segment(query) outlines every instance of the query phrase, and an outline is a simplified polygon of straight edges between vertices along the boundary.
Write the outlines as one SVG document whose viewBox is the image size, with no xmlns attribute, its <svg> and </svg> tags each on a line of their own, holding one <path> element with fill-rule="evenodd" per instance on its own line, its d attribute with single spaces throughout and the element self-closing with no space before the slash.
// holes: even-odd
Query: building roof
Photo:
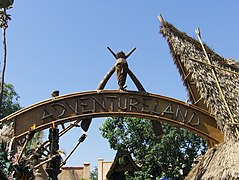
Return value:
<svg viewBox="0 0 239 180">
<path fill-rule="evenodd" d="M 127 171 L 132 172 L 134 172 L 140 170 L 140 169 L 133 160 L 129 152 L 128 151 L 124 152 L 120 150 L 118 150 L 114 160 L 107 174 L 107 179 L 110 179 L 113 173 L 116 172 L 121 172 L 123 173 Z"/>
<path fill-rule="evenodd" d="M 211 62 L 211 66 L 208 62 L 207 58 L 203 50 L 201 45 L 198 41 L 177 29 L 171 24 L 165 21 L 162 21 L 160 32 L 167 40 L 171 53 L 184 83 L 188 91 L 189 97 L 192 103 L 209 111 L 215 118 L 219 127 L 223 132 L 226 138 L 237 140 L 239 134 L 237 129 L 239 124 L 239 64 L 236 60 L 226 59 L 220 56 L 204 44 L 206 51 Z M 225 99 L 230 111 L 229 113 L 226 107 L 224 100 L 223 102 L 222 95 Z M 219 84 L 222 92 L 221 94 L 217 84 Z M 216 80 L 213 74 L 213 70 L 216 75 Z M 231 112 L 233 118 L 230 118 L 230 112 Z"/>
<path fill-rule="evenodd" d="M 206 154 L 201 159 L 197 165 L 191 170 L 187 178 L 191 180 L 195 179 L 239 179 L 239 140 L 238 142 L 239 135 L 238 131 L 239 119 L 239 64 L 236 60 L 223 58 L 216 53 L 206 45 L 202 45 L 200 42 L 175 28 L 173 25 L 165 21 L 160 17 L 161 26 L 160 31 L 167 41 L 174 61 L 178 69 L 191 101 L 195 105 L 205 109 L 213 115 L 219 127 L 225 135 L 225 142 L 207 150 Z M 203 49 L 204 46 L 205 52 Z"/>
</svg>

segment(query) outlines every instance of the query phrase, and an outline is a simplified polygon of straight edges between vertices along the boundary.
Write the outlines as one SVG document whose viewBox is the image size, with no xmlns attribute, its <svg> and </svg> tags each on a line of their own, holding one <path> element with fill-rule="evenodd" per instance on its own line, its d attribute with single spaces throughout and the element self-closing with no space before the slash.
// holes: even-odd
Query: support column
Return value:
<svg viewBox="0 0 239 180">
<path fill-rule="evenodd" d="M 98 180 L 103 180 L 103 160 L 104 159 L 100 158 L 98 160 Z"/>
<path fill-rule="evenodd" d="M 86 180 L 90 180 L 90 163 L 89 162 L 85 162 L 84 165 L 83 174 L 83 178 Z"/>
<path fill-rule="evenodd" d="M 58 180 L 58 174 L 60 174 L 61 170 L 60 171 L 61 158 L 57 151 L 59 150 L 59 129 L 55 127 L 49 129 L 49 140 L 50 144 L 49 148 L 51 161 L 47 163 L 47 166 L 46 171 L 48 175 L 49 180 Z"/>
</svg>

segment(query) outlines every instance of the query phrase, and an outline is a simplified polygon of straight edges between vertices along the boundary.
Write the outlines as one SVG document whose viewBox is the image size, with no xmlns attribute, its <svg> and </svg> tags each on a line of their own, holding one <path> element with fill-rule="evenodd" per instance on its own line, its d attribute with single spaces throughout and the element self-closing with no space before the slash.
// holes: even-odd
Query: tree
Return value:
<svg viewBox="0 0 239 180">
<path fill-rule="evenodd" d="M 4 86 L 5 74 L 7 59 L 7 51 L 6 34 L 6 30 L 8 26 L 8 21 L 12 19 L 11 18 L 9 14 L 7 14 L 6 10 L 10 8 L 11 8 L 12 4 L 13 4 L 13 0 L 3 0 L 5 1 L 1 1 L 0 6 L 0 28 L 2 28 L 3 46 L 3 65 L 1 74 L 0 93 L 0 109 L 2 108 L 3 100 Z"/>
<path fill-rule="evenodd" d="M 10 150 L 9 143 L 14 135 L 14 129 L 13 122 L 9 122 L 0 126 L 0 179 L 18 178 L 23 175 L 29 179 L 33 179 L 34 175 L 33 174 L 33 165 L 36 159 L 32 158 L 32 154 L 39 144 L 42 138 L 42 133 L 36 133 L 31 140 L 27 145 L 25 150 L 23 156 L 17 164 L 16 162 L 23 145 L 24 141 L 19 141 L 15 142 L 16 146 L 12 147 L 11 155 L 9 152 L 9 148 Z M 15 90 L 13 85 L 9 84 L 4 84 L 3 100 L 2 107 L 0 110 L 0 119 L 1 119 L 14 112 L 22 108 L 21 107 L 18 101 L 19 97 Z"/>
<path fill-rule="evenodd" d="M 90 173 L 90 179 L 93 180 L 97 180 L 98 178 L 98 168 L 96 167 L 94 167 L 94 171 L 93 169 Z"/>
<path fill-rule="evenodd" d="M 141 170 L 135 173 L 135 179 L 155 179 L 160 178 L 183 179 L 187 175 L 191 168 L 194 160 L 197 156 L 205 151 L 206 145 L 203 139 L 196 135 L 186 130 L 166 124 L 163 124 L 164 134 L 162 138 L 155 136 L 153 132 L 151 122 L 147 120 L 143 119 L 135 118 L 117 118 L 109 118 L 104 122 L 100 128 L 103 137 L 108 139 L 111 147 L 116 150 L 120 149 L 129 151 L 134 158 L 137 164 L 141 166 Z"/>
<path fill-rule="evenodd" d="M 34 177 L 32 165 L 34 160 L 28 159 L 32 155 L 31 151 L 36 148 L 40 141 L 42 133 L 36 133 L 34 137 L 30 141 L 27 147 L 23 158 L 19 158 L 19 151 L 20 153 L 23 145 L 21 141 L 15 142 L 13 146 L 9 145 L 11 140 L 14 135 L 14 122 L 11 121 L 4 124 L 0 124 L 0 179 L 24 179 L 33 179 Z M 7 60 L 7 48 L 6 35 L 6 31 L 8 27 L 8 21 L 11 20 L 11 15 L 7 14 L 7 10 L 11 8 L 14 1 L 12 0 L 1 0 L 0 5 L 0 28 L 2 29 L 3 49 L 3 59 L 1 64 L 2 66 L 0 80 L 0 119 L 1 119 L 14 112 L 21 108 L 18 102 L 19 97 L 14 89 L 13 85 L 5 83 L 5 75 Z M 12 148 L 14 145 L 14 151 Z M 27 155 L 29 156 L 27 160 Z"/>
<path fill-rule="evenodd" d="M 10 141 L 12 133 L 12 129 L 13 127 L 9 124 L 6 126 L 0 126 L 0 172 L 1 175 L 0 176 L 1 179 L 7 178 L 8 170 L 13 169 L 13 167 L 11 163 L 8 159 L 7 156 L 8 156 L 7 151 L 7 143 Z M 3 99 L 2 107 L 0 109 L 0 119 L 20 109 L 21 107 L 18 101 L 19 97 L 15 90 L 14 91 L 14 86 L 10 84 L 4 84 Z"/>
<path fill-rule="evenodd" d="M 9 143 L 13 136 L 14 129 L 13 122 L 9 122 L 0 126 L 0 179 L 7 179 L 13 176 L 13 177 L 17 178 L 18 176 L 22 176 L 23 172 L 28 178 L 28 179 L 33 178 L 33 170 L 32 166 L 33 162 L 36 159 L 32 159 L 28 158 L 33 154 L 31 152 L 35 149 L 36 149 L 38 145 L 42 138 L 42 133 L 36 133 L 32 139 L 28 144 L 26 148 L 25 152 L 22 158 L 19 162 L 20 163 L 16 163 L 16 160 L 22 147 L 23 143 L 22 141 L 16 142 L 16 147 L 12 148 L 11 156 L 8 152 L 9 150 Z M 12 113 L 13 113 L 18 110 L 22 108 L 21 107 L 18 101 L 19 97 L 15 90 L 14 91 L 14 86 L 10 84 L 4 84 L 4 88 L 2 108 L 0 110 L 0 119 L 1 119 Z"/>
<path fill-rule="evenodd" d="M 0 119 L 2 119 L 2 118 L 7 116 L 8 115 L 20 109 L 21 107 L 18 101 L 19 97 L 19 96 L 14 89 L 14 86 L 10 84 L 4 84 L 3 101 L 2 108 L 0 108 Z"/>
</svg>

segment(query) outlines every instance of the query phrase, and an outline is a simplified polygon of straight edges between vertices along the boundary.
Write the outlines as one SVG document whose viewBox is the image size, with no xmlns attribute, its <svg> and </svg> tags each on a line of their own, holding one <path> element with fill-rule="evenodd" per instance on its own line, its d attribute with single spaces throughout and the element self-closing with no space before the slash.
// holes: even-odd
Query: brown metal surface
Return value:
<svg viewBox="0 0 239 180">
<path fill-rule="evenodd" d="M 1 123 L 14 119 L 15 121 L 15 135 L 17 139 L 25 135 L 34 124 L 36 125 L 35 132 L 51 127 L 52 123 L 60 124 L 76 120 L 80 120 L 98 117 L 127 116 L 137 117 L 170 123 L 171 124 L 188 129 L 211 141 L 216 143 L 223 142 L 223 135 L 216 125 L 215 119 L 204 110 L 192 105 L 188 105 L 183 102 L 170 98 L 153 94 L 130 91 L 106 90 L 100 91 L 92 91 L 65 95 L 50 99 L 25 108 L 12 114 L 1 120 Z"/>
</svg>

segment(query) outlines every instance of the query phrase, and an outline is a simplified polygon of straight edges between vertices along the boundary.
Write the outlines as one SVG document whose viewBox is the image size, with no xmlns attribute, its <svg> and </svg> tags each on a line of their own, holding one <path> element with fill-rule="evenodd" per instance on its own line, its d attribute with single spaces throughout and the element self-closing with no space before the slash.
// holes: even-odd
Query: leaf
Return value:
<svg viewBox="0 0 239 180">
<path fill-rule="evenodd" d="M 137 118 L 130 118 L 132 117 L 118 119 L 116 116 L 111 118 L 107 118 L 100 128 L 102 136 L 108 139 L 111 147 L 116 150 L 121 149 L 125 149 L 129 151 L 135 159 L 137 164 L 141 165 L 141 171 L 136 173 L 136 179 L 152 179 L 152 177 L 158 178 L 165 177 L 175 179 L 182 179 L 190 169 L 193 161 L 198 155 L 202 150 L 206 148 L 206 145 L 203 139 L 194 134 L 183 129 L 177 128 L 167 124 L 163 124 L 163 127 L 165 134 L 163 138 L 159 138 L 154 135 L 151 122 L 148 120 Z M 186 172 L 182 175 L 182 169 Z"/>
</svg>

